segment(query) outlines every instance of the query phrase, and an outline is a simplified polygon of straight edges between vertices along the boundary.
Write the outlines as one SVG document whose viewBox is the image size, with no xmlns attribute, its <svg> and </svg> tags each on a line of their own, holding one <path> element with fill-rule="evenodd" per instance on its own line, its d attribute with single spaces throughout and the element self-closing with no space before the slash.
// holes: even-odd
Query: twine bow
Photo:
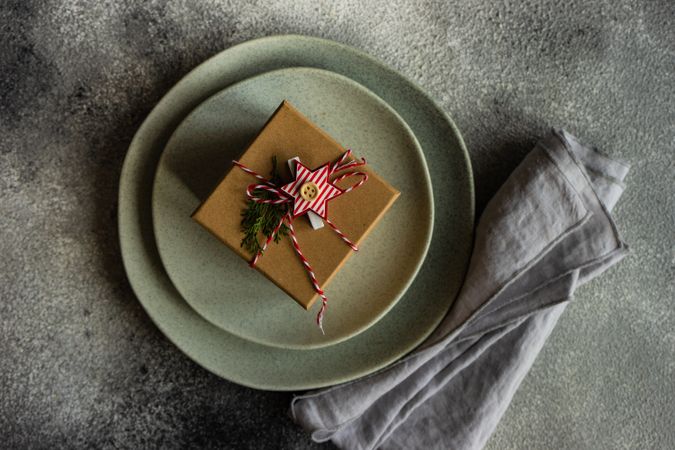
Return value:
<svg viewBox="0 0 675 450">
<path fill-rule="evenodd" d="M 358 247 L 343 233 L 336 226 L 328 217 L 328 211 L 327 204 L 329 200 L 349 192 L 359 187 L 368 180 L 368 175 L 364 172 L 357 171 L 349 172 L 338 175 L 338 173 L 367 164 L 365 159 L 358 160 L 351 159 L 352 151 L 348 150 L 335 163 L 327 163 L 313 171 L 309 169 L 300 162 L 296 160 L 296 175 L 295 180 L 281 187 L 237 161 L 233 161 L 234 165 L 258 179 L 259 182 L 249 185 L 246 190 L 247 197 L 253 202 L 267 204 L 287 204 L 291 205 L 276 226 L 263 245 L 250 262 L 250 266 L 254 267 L 271 241 L 275 238 L 284 223 L 288 227 L 293 247 L 305 269 L 315 290 L 322 299 L 322 306 L 316 318 L 316 322 L 324 335 L 323 320 L 327 306 L 328 300 L 318 281 L 310 263 L 303 254 L 292 224 L 294 218 L 304 215 L 310 210 L 320 216 L 353 251 L 358 251 Z M 309 183 L 313 184 L 318 191 L 313 198 L 308 198 L 301 195 L 302 187 Z M 344 190 L 334 184 L 351 177 L 361 177 L 359 181 Z M 267 199 L 258 196 L 261 190 L 270 194 Z M 332 176 L 336 177 L 331 181 Z"/>
</svg>

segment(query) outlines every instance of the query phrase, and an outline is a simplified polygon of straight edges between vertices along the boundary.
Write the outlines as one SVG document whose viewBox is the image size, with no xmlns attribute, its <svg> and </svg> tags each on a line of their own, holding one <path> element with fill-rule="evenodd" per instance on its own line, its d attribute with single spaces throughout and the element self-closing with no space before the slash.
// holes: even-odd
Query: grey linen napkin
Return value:
<svg viewBox="0 0 675 450">
<path fill-rule="evenodd" d="M 412 353 L 383 370 L 361 379 L 294 398 L 290 409 L 293 419 L 308 431 L 316 442 L 331 441 L 341 449 L 399 449 L 470 449 L 483 447 L 490 436 L 577 287 L 598 275 L 625 256 L 628 250 L 620 238 L 610 213 L 624 190 L 623 180 L 629 168 L 626 164 L 615 161 L 580 143 L 565 131 L 555 130 L 533 149 L 488 204 L 477 226 L 475 246 L 464 285 L 451 310 L 427 341 Z"/>
</svg>

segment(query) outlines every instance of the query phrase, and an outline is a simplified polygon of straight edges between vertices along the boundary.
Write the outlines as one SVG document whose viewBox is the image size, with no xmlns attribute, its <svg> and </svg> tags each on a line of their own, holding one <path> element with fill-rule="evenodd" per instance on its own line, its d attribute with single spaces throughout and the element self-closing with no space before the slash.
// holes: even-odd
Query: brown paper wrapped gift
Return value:
<svg viewBox="0 0 675 450">
<path fill-rule="evenodd" d="M 281 175 L 285 182 L 293 180 L 285 161 L 297 156 L 303 164 L 313 170 L 323 164 L 337 160 L 346 150 L 337 142 L 284 100 L 239 160 L 242 164 L 265 177 L 269 177 L 271 169 L 271 157 L 276 156 Z M 234 166 L 193 214 L 195 220 L 243 258 L 249 261 L 254 257 L 242 248 L 241 213 L 246 207 L 246 187 L 256 182 L 255 178 Z M 366 165 L 357 169 L 368 174 L 368 180 L 359 188 L 329 201 L 329 219 L 357 245 L 361 243 L 398 196 L 399 192 L 378 176 Z M 318 296 L 309 279 L 306 271 L 294 250 L 289 237 L 284 237 L 278 244 L 271 243 L 258 261 L 255 267 L 306 309 L 310 308 Z M 302 252 L 311 264 L 320 285 L 325 288 L 353 252 L 329 226 L 316 230 L 312 229 L 306 216 L 298 216 L 293 223 Z M 343 189 L 354 182 L 348 178 L 337 185 Z"/>
</svg>

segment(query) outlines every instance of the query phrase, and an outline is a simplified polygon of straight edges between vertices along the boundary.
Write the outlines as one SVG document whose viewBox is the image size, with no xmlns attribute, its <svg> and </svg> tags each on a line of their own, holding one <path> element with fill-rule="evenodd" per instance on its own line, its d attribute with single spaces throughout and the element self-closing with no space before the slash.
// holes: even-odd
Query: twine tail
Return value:
<svg viewBox="0 0 675 450">
<path fill-rule="evenodd" d="M 320 310 L 316 318 L 317 325 L 318 325 L 323 335 L 325 335 L 325 332 L 323 326 L 323 320 L 327 306 L 327 300 L 324 298 L 322 298 L 322 305 Z"/>
<path fill-rule="evenodd" d="M 309 262 L 302 252 L 295 233 L 294 228 L 290 219 L 290 211 L 288 215 L 289 219 L 287 226 L 289 227 L 290 235 L 293 246 L 305 269 L 316 292 L 318 293 L 322 300 L 322 306 L 317 316 L 316 321 L 323 334 L 325 334 L 323 327 L 323 318 L 327 305 L 328 299 L 323 290 L 319 284 L 315 274 Z"/>
</svg>

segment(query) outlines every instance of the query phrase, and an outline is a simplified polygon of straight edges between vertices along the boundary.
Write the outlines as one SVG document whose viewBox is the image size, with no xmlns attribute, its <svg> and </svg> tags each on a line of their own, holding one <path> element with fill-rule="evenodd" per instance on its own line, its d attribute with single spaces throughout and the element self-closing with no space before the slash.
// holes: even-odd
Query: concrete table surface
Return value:
<svg viewBox="0 0 675 450">
<path fill-rule="evenodd" d="M 675 448 L 675 157 L 675 4 L 667 0 L 569 1 L 315 1 L 102 1 L 4 0 L 0 5 L 0 446 L 6 448 L 319 448 L 285 416 L 291 394 L 255 391 L 221 380 L 191 362 L 167 341 L 144 313 L 126 281 L 117 244 L 116 199 L 121 163 L 135 130 L 162 95 L 189 70 L 208 57 L 236 43 L 264 35 L 294 33 L 325 37 L 361 48 L 401 71 L 427 89 L 457 122 L 469 148 L 475 172 L 478 211 L 543 133 L 552 126 L 564 126 L 579 138 L 633 164 L 627 190 L 615 213 L 619 227 L 634 252 L 623 263 L 578 292 L 488 444 L 488 449 L 553 448 Z"/>
</svg>

